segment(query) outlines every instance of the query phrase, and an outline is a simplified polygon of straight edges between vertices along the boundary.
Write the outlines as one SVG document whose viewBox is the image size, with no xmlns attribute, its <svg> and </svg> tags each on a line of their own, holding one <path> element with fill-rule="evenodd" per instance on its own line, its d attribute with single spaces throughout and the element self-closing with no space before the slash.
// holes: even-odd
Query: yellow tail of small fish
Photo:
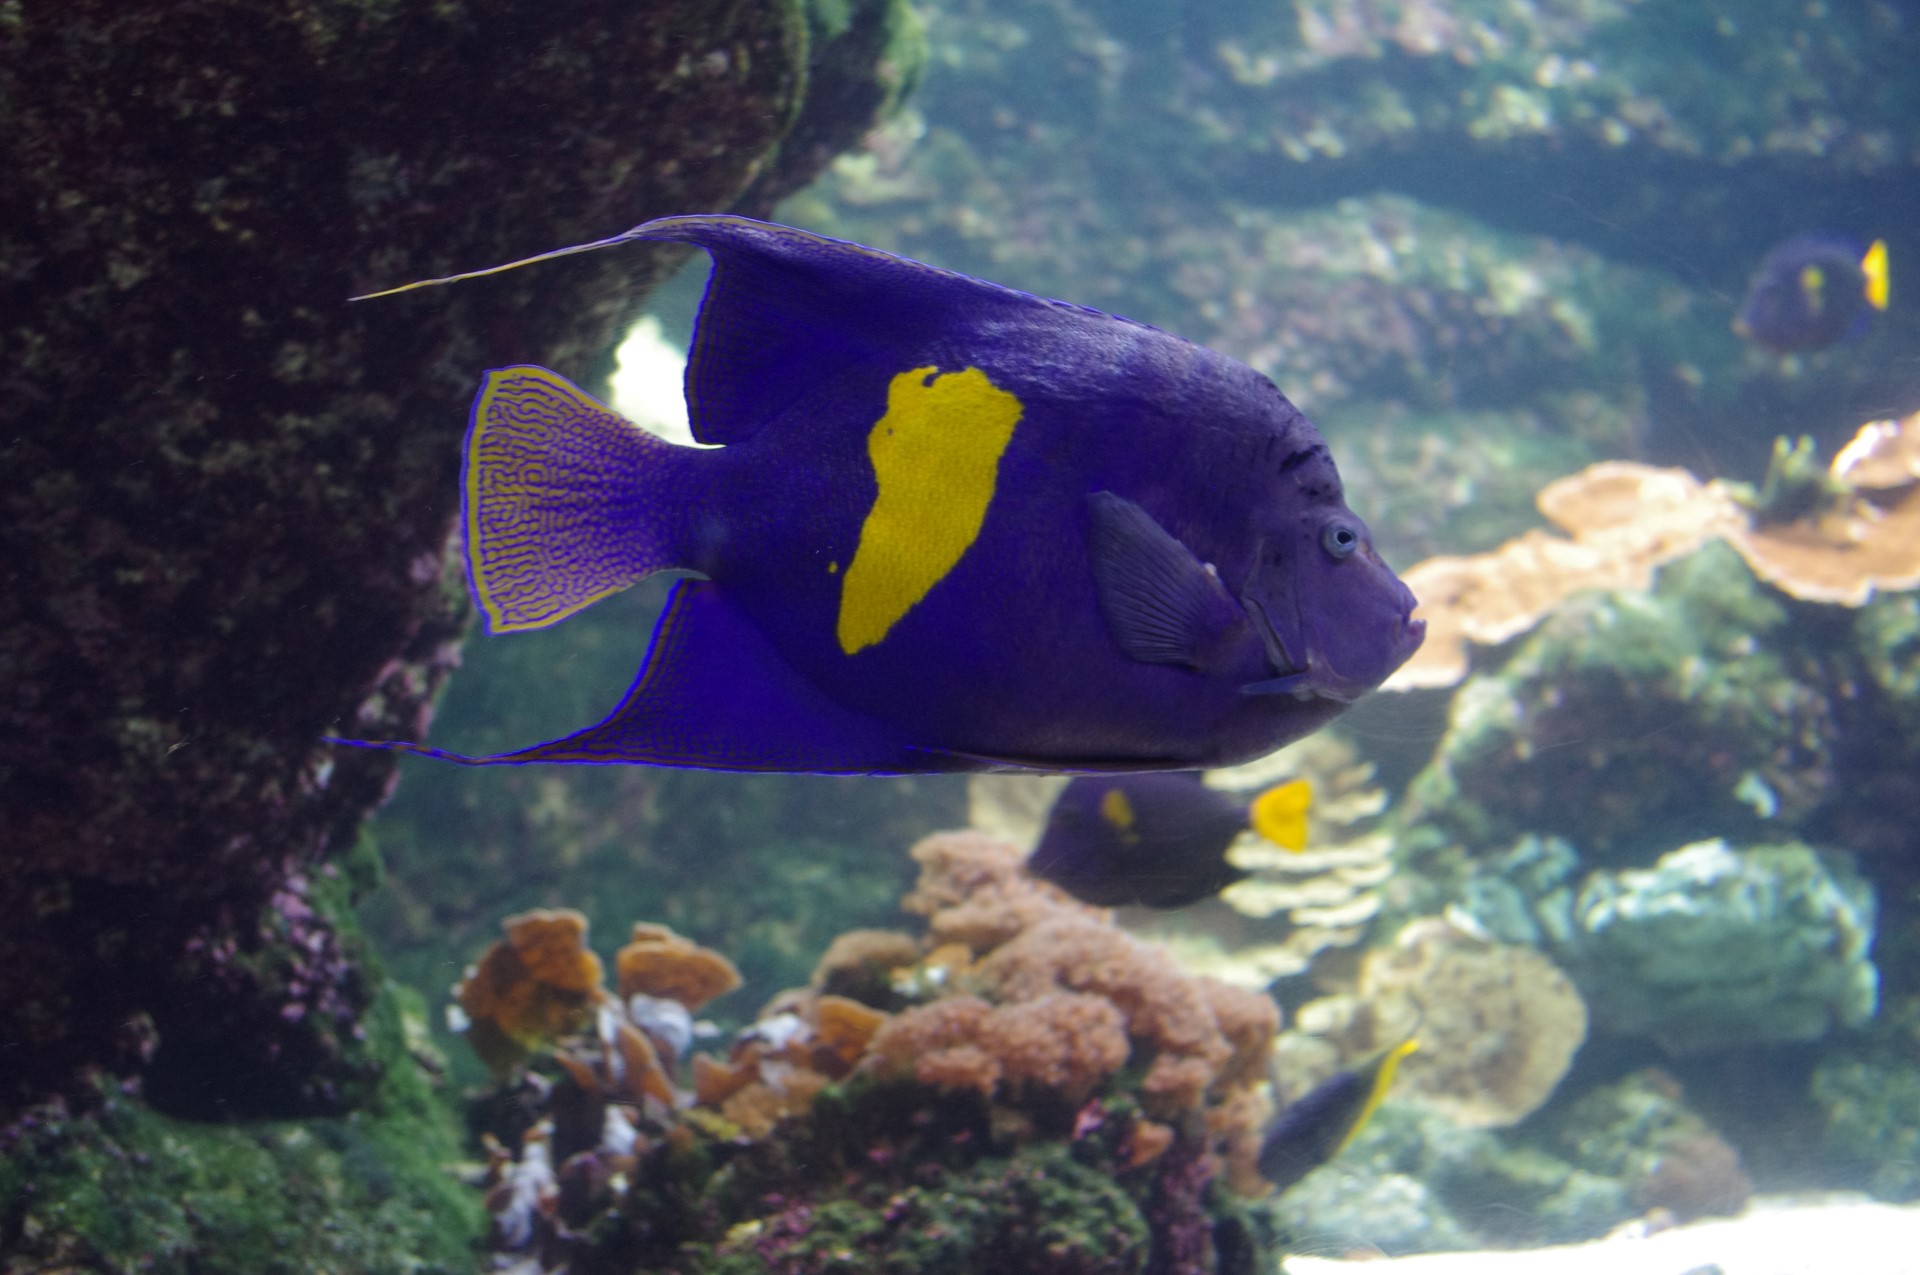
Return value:
<svg viewBox="0 0 1920 1275">
<path fill-rule="evenodd" d="M 1384 1100 L 1391 1087 L 1400 1063 L 1419 1048 L 1417 1040 L 1408 1039 L 1392 1049 L 1377 1060 L 1367 1098 L 1337 1150 L 1345 1148 L 1365 1127 Z"/>
<path fill-rule="evenodd" d="M 1305 849 L 1308 837 L 1308 817 L 1312 800 L 1312 787 L 1308 780 L 1297 779 L 1275 786 L 1260 794 L 1252 804 L 1250 815 L 1253 828 L 1263 837 L 1297 854 Z"/>
<path fill-rule="evenodd" d="M 1865 280 L 1864 294 L 1869 304 L 1876 310 L 1886 311 L 1890 298 L 1890 282 L 1887 250 L 1884 240 L 1875 240 L 1868 249 L 1860 264 Z"/>
</svg>

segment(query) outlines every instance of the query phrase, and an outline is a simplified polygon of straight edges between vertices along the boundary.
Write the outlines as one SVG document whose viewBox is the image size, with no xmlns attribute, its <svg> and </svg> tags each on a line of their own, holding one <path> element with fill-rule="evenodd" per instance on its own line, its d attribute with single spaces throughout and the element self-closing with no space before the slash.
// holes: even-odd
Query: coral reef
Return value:
<svg viewBox="0 0 1920 1275">
<path fill-rule="evenodd" d="M 1664 569 L 1653 594 L 1598 592 L 1574 597 L 1521 642 L 1498 668 L 1469 679 L 1452 699 L 1448 730 L 1427 770 L 1414 781 L 1403 817 L 1429 834 L 1454 838 L 1480 855 L 1497 853 L 1525 834 L 1565 836 L 1597 867 L 1706 836 L 1757 840 L 1803 819 L 1835 795 L 1835 758 L 1844 719 L 1819 666 L 1832 647 L 1796 634 L 1798 614 L 1761 587 L 1728 549 L 1711 546 Z"/>
<path fill-rule="evenodd" d="M 1462 911 L 1489 932 L 1543 946 L 1567 969 L 1589 1002 L 1598 1031 L 1652 1035 L 1670 1050 L 1683 1051 L 1766 1042 L 1821 1039 L 1834 1026 L 1860 1026 L 1874 1015 L 1880 975 L 1870 958 L 1875 926 L 1875 892 L 1845 858 L 1795 844 L 1735 848 L 1720 840 L 1693 843 L 1660 857 L 1650 868 L 1578 872 L 1578 858 L 1566 844 L 1526 840 L 1476 871 L 1463 895 Z"/>
<path fill-rule="evenodd" d="M 1371 765 L 1341 736 L 1325 731 L 1247 765 L 1208 773 L 1211 786 L 1250 795 L 1275 783 L 1304 778 L 1313 785 L 1309 843 L 1304 852 L 1290 852 L 1249 832 L 1229 850 L 1228 861 L 1249 874 L 1214 900 L 1205 900 L 1173 915 L 1124 910 L 1121 922 L 1131 931 L 1167 946 L 1186 968 L 1250 989 L 1310 984 L 1315 970 L 1339 966 L 1368 937 L 1392 869 L 1393 837 L 1383 824 L 1388 798 Z"/>
<path fill-rule="evenodd" d="M 1250 1270 L 1263 1241 L 1229 1190 L 1259 1194 L 1252 1158 L 1266 1109 L 1257 1092 L 1280 1015 L 1267 998 L 1180 972 L 1162 951 L 1113 927 L 1108 916 L 1024 875 L 1017 846 L 972 832 L 934 835 L 913 848 L 921 878 L 904 905 L 927 920 L 927 936 L 856 931 L 830 947 L 807 986 L 776 995 L 720 1056 L 689 1052 L 698 1028 L 689 1017 L 718 981 L 685 978 L 688 967 L 713 968 L 718 956 L 648 924 L 634 928 L 643 962 L 623 959 L 620 996 L 601 995 L 590 1027 L 560 1037 L 550 1065 L 536 1057 L 484 1107 L 493 1153 L 486 1186 L 495 1247 L 536 1269 L 613 1270 L 660 1262 L 684 1271 L 810 1271 L 830 1252 L 845 1269 L 893 1269 L 904 1252 L 930 1270 L 1030 1269 L 1044 1251 L 1048 1269 L 1178 1273 Z M 656 958 L 667 948 L 681 953 L 667 972 Z M 510 936 L 533 923 L 516 917 Z"/>
<path fill-rule="evenodd" d="M 369 1049 L 383 1064 L 379 1082 L 361 1109 L 349 1115 L 298 1122 L 204 1123 L 161 1115 L 120 1085 L 104 1084 L 91 1096 L 86 1114 L 57 1099 L 29 1108 L 0 1135 L 0 1249 L 12 1271 L 131 1270 L 239 1275 L 296 1270 L 347 1270 L 377 1275 L 458 1275 L 472 1270 L 484 1219 L 477 1196 L 447 1171 L 462 1156 L 461 1136 L 448 1104 L 434 1090 L 445 1062 L 425 1045 L 425 1006 L 413 992 L 385 983 L 365 1019 Z"/>
<path fill-rule="evenodd" d="M 1880 592 L 1909 590 L 1920 584 L 1920 425 L 1919 413 L 1903 419 L 1867 422 L 1833 458 L 1824 487 L 1798 517 L 1782 518 L 1734 484 L 1700 481 L 1685 471 L 1625 462 L 1603 462 L 1542 488 L 1536 498 L 1541 513 L 1568 537 L 1533 530 L 1481 556 L 1428 558 L 1405 573 L 1430 627 L 1421 651 L 1387 681 L 1386 690 L 1455 685 L 1469 670 L 1467 643 L 1497 645 L 1527 631 L 1573 594 L 1590 589 L 1647 589 L 1655 569 L 1719 537 L 1733 546 L 1760 579 L 1796 599 L 1860 607 Z M 1790 481 L 1784 472 L 1802 452 L 1778 446 L 1768 488 Z"/>
<path fill-rule="evenodd" d="M 1845 860 L 1795 844 L 1736 848 L 1717 840 L 1695 843 L 1661 856 L 1651 868 L 1594 872 L 1581 883 L 1568 916 L 1556 920 L 1568 938 L 1555 949 L 1585 990 L 1597 1023 L 1612 1033 L 1651 1033 L 1672 1050 L 1714 1048 L 1757 1041 L 1817 1040 L 1837 1025 L 1854 1027 L 1873 1017 L 1879 977 L 1869 957 L 1874 930 L 1874 893 Z"/>
<path fill-rule="evenodd" d="M 1366 953 L 1354 992 L 1307 1003 L 1281 1045 L 1281 1059 L 1302 1063 L 1286 1070 L 1284 1100 L 1297 1096 L 1331 1071 L 1411 1038 L 1421 1047 L 1401 1065 L 1398 1093 L 1417 1098 L 1465 1129 L 1513 1125 L 1542 1106 L 1565 1075 L 1587 1034 L 1588 1010 L 1570 980 L 1552 961 L 1531 948 L 1486 942 L 1435 918 L 1408 923 L 1392 944 Z"/>
<path fill-rule="evenodd" d="M 1661 1210 L 1682 1222 L 1713 1215 L 1734 1216 L 1745 1207 L 1752 1190 L 1736 1150 L 1699 1116 L 1683 1105 L 1680 1086 L 1673 1078 L 1656 1070 L 1646 1070 L 1586 1093 L 1556 1119 L 1553 1140 L 1556 1147 L 1585 1168 L 1622 1182 L 1642 1210 Z"/>
</svg>

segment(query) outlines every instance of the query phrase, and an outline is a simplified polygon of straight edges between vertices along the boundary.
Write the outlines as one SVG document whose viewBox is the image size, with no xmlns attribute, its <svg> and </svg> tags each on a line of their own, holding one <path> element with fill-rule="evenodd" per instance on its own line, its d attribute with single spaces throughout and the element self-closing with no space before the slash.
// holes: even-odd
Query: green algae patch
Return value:
<svg viewBox="0 0 1920 1275">
<path fill-rule="evenodd" d="M 455 1119 L 431 1089 L 429 1060 L 412 1054 L 408 1041 L 421 1039 L 419 998 L 389 982 L 364 1022 L 371 1042 L 388 1066 L 366 1109 L 341 1118 L 299 1122 L 199 1123 L 166 1116 L 116 1089 L 102 1088 L 100 1109 L 80 1117 L 43 1106 L 10 1128 L 0 1171 L 0 1249 L 33 1269 L 122 1270 L 203 1275 L 263 1275 L 312 1271 L 449 1272 L 470 1270 L 484 1221 L 478 1198 L 449 1173 L 460 1149 Z"/>
</svg>

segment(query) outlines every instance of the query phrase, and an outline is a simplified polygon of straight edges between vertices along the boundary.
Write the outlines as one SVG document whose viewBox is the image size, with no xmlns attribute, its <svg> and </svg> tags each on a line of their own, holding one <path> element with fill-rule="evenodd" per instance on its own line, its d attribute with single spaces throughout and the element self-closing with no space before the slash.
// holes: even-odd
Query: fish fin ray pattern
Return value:
<svg viewBox="0 0 1920 1275">
<path fill-rule="evenodd" d="M 673 511 L 659 498 L 678 449 L 629 422 L 550 370 L 528 365 L 489 370 L 475 401 L 465 449 L 463 515 L 469 584 L 490 633 L 525 631 L 553 624 L 652 573 L 676 565 L 666 542 Z"/>
<path fill-rule="evenodd" d="M 1106 491 L 1090 494 L 1092 563 L 1101 610 L 1112 635 L 1124 653 L 1139 662 L 1200 668 L 1204 661 L 1203 647 L 1218 633 L 1236 605 L 1216 575 L 1137 504 Z"/>
</svg>

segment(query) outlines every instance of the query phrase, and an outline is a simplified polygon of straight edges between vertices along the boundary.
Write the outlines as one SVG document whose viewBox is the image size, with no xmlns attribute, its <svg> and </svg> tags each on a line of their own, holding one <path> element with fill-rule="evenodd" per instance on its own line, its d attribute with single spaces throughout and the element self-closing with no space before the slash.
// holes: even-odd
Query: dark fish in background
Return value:
<svg viewBox="0 0 1920 1275">
<path fill-rule="evenodd" d="M 1296 852 L 1305 847 L 1311 788 L 1306 780 L 1292 780 L 1265 791 L 1250 803 L 1208 787 L 1195 771 L 1076 778 L 1062 790 L 1027 866 L 1029 872 L 1096 906 L 1180 907 L 1213 895 L 1247 875 L 1226 860 L 1227 848 L 1248 828 Z"/>
<path fill-rule="evenodd" d="M 655 572 L 682 569 L 631 690 L 600 725 L 522 750 L 477 759 L 413 744 L 380 744 L 463 763 L 626 762 L 747 771 L 898 773 L 1010 769 L 1135 771 L 1222 765 L 1257 757 L 1322 726 L 1402 664 L 1425 634 L 1411 594 L 1376 554 L 1319 433 L 1269 380 L 1245 365 L 1150 327 L 783 226 L 722 215 L 670 217 L 536 260 L 637 239 L 697 244 L 715 259 L 684 377 L 693 436 L 713 449 L 674 446 L 646 433 L 543 367 L 505 367 L 486 374 L 465 445 L 463 520 L 470 584 L 489 633 L 543 628 Z"/>
<path fill-rule="evenodd" d="M 1321 1083 L 1279 1113 L 1263 1139 L 1257 1162 L 1262 1175 L 1282 1193 L 1344 1149 L 1364 1127 L 1388 1092 L 1400 1062 L 1417 1049 L 1417 1041 L 1408 1040 L 1362 1065 L 1337 1073 Z"/>
<path fill-rule="evenodd" d="M 1774 354 L 1814 351 L 1865 334 L 1875 313 L 1887 309 L 1890 293 L 1886 245 L 1880 239 L 1867 246 L 1847 236 L 1811 231 L 1790 238 L 1769 252 L 1752 277 L 1734 331 Z"/>
</svg>

